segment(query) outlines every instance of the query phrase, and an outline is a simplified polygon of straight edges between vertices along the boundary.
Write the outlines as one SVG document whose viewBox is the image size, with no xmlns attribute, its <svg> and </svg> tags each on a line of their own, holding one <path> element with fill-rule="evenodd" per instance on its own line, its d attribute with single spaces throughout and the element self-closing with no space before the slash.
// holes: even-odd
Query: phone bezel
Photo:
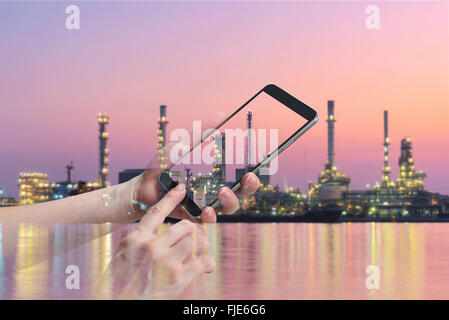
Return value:
<svg viewBox="0 0 449 320">
<path fill-rule="evenodd" d="M 261 167 L 270 162 L 313 126 L 319 119 L 318 114 L 315 110 L 277 86 L 273 84 L 269 84 L 262 89 L 235 111 L 215 128 L 217 130 L 236 114 L 257 97 L 260 93 L 264 92 L 282 104 L 298 114 L 308 121 L 277 147 L 270 155 L 260 162 L 249 171 L 248 172 L 258 173 Z M 192 199 L 187 194 L 181 204 L 190 216 L 194 218 L 200 218 L 202 209 L 198 207 Z M 165 192 L 168 192 L 174 185 L 170 186 L 167 182 L 169 177 L 168 172 L 163 172 L 159 178 L 159 182 Z M 241 185 L 241 179 L 235 182 L 231 189 L 234 192 L 238 190 Z M 185 154 L 188 155 L 195 148 L 210 136 L 210 133 L 198 143 L 190 149 L 190 152 Z M 209 206 L 216 208 L 219 206 L 220 202 L 216 198 Z"/>
</svg>

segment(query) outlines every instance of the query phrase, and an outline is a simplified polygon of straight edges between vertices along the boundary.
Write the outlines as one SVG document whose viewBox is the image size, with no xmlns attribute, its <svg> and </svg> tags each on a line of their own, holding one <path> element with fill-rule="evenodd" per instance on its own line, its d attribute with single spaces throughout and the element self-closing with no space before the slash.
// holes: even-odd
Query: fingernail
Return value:
<svg viewBox="0 0 449 320">
<path fill-rule="evenodd" d="M 185 184 L 181 183 L 177 185 L 174 189 L 174 190 L 179 191 L 184 191 L 185 189 Z"/>
<path fill-rule="evenodd" d="M 214 212 L 213 208 L 209 207 L 205 207 L 207 208 L 204 208 L 205 213 L 208 215 L 212 215 Z"/>
<path fill-rule="evenodd" d="M 253 173 L 249 173 L 249 175 L 247 181 L 249 184 L 250 184 L 256 181 L 256 175 Z"/>
<path fill-rule="evenodd" d="M 221 188 L 218 193 L 220 197 L 221 196 L 226 198 L 230 196 L 230 189 L 225 187 L 223 188 Z"/>
</svg>

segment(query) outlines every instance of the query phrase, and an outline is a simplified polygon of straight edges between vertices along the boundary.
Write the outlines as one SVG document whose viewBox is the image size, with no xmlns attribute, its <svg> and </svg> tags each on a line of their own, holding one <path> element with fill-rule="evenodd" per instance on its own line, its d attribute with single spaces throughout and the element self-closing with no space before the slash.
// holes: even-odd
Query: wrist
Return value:
<svg viewBox="0 0 449 320">
<path fill-rule="evenodd" d="M 99 223 L 109 222 L 116 223 L 129 223 L 137 220 L 141 218 L 141 213 L 134 208 L 133 201 L 136 196 L 138 180 L 135 178 L 126 182 L 96 191 L 101 193 L 102 207 L 104 209 L 97 212 L 101 215 Z"/>
<path fill-rule="evenodd" d="M 129 188 L 131 189 L 131 193 L 132 197 L 131 202 L 132 210 L 133 214 L 141 217 L 146 211 L 146 208 L 147 204 L 143 202 L 141 192 L 143 180 L 143 174 L 140 174 L 140 175 L 128 181 L 130 184 Z"/>
<path fill-rule="evenodd" d="M 122 199 L 127 199 L 127 221 L 132 222 L 138 220 L 142 217 L 146 210 L 142 210 L 137 202 L 141 201 L 140 198 L 140 192 L 142 184 L 142 175 L 140 175 L 124 183 L 127 185 L 123 188 L 125 189 L 127 195 Z"/>
</svg>

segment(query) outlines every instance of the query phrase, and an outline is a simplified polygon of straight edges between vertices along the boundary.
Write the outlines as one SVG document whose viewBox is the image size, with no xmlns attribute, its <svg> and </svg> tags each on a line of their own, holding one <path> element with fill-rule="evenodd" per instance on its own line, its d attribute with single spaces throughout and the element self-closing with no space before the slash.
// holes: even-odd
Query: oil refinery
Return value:
<svg viewBox="0 0 449 320">
<path fill-rule="evenodd" d="M 339 172 L 335 164 L 335 122 L 336 122 L 334 110 L 334 101 L 330 100 L 328 103 L 328 114 L 327 118 L 328 128 L 328 158 L 324 166 L 324 170 L 320 175 L 318 179 L 318 184 L 314 185 L 309 191 L 309 195 L 311 210 L 316 211 L 323 207 L 333 208 L 342 206 L 343 194 L 349 191 L 350 179 L 343 174 Z"/>
<path fill-rule="evenodd" d="M 324 170 L 319 174 L 316 185 L 310 182 L 307 192 L 292 188 L 282 191 L 276 186 L 270 185 L 270 176 L 259 176 L 262 185 L 255 195 L 241 199 L 241 210 L 233 216 L 219 216 L 218 221 L 224 222 L 243 221 L 267 222 L 272 221 L 315 221 L 328 222 L 351 221 L 449 221 L 449 196 L 426 191 L 424 187 L 425 172 L 416 170 L 411 137 L 404 137 L 400 144 L 400 155 L 398 161 L 398 176 L 395 181 L 391 176 L 390 155 L 389 116 L 388 110 L 383 111 L 383 167 L 379 171 L 382 175 L 381 183 L 377 183 L 367 190 L 350 190 L 351 179 L 337 169 L 335 143 L 335 102 L 330 99 L 327 103 L 327 159 L 324 165 Z M 58 199 L 109 186 L 108 178 L 109 152 L 107 145 L 109 135 L 106 129 L 110 118 L 106 113 L 99 113 L 97 117 L 99 128 L 99 160 L 98 179 L 91 182 L 73 182 L 72 173 L 74 166 L 71 161 L 66 167 L 67 180 L 58 182 L 50 183 L 46 174 L 38 172 L 24 172 L 19 174 L 18 184 L 19 190 L 19 199 L 3 196 L 3 192 L 0 188 L 0 206 L 22 205 Z M 185 182 L 189 191 L 194 193 L 198 201 L 209 201 L 217 196 L 217 189 L 222 186 L 230 186 L 235 182 L 227 180 L 228 169 L 224 161 L 226 153 L 226 137 L 224 132 L 214 137 L 214 154 L 215 164 L 211 171 L 193 176 L 191 169 L 186 167 L 184 176 L 181 172 L 170 172 L 180 182 Z M 167 105 L 160 105 L 159 110 L 157 137 L 157 158 L 163 171 L 168 169 L 168 158 L 165 154 L 167 127 Z M 247 140 L 247 157 L 244 168 L 235 168 L 235 181 L 251 170 L 252 146 L 252 138 L 249 133 Z M 146 169 L 125 169 L 119 173 L 119 183 L 125 182 L 142 173 Z M 249 111 L 246 124 L 250 133 L 253 118 L 258 116 Z"/>
</svg>

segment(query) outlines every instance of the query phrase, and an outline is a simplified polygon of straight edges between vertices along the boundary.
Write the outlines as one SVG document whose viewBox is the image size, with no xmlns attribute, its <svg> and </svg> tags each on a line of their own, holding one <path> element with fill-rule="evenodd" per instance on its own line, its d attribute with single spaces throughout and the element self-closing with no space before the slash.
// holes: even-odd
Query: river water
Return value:
<svg viewBox="0 0 449 320">
<path fill-rule="evenodd" d="M 449 223 L 346 223 L 334 224 L 302 223 L 227 223 L 207 226 L 207 230 L 211 245 L 210 252 L 217 263 L 216 271 L 197 281 L 189 298 L 197 299 L 425 299 L 449 298 Z M 77 226 L 76 232 L 65 227 L 52 232 L 32 225 L 21 225 L 17 236 L 14 264 L 17 270 L 9 273 L 5 267 L 5 259 L 0 259 L 0 299 L 71 299 L 96 298 L 95 288 L 123 235 L 130 231 L 134 226 L 123 227 L 90 241 L 86 234 L 97 234 L 99 230 L 114 230 L 112 226 L 85 225 Z M 86 244 L 48 260 L 40 261 L 39 257 L 45 256 L 49 251 L 69 245 L 74 237 L 86 236 Z M 78 265 L 81 282 L 79 290 L 67 290 L 65 283 L 67 276 L 65 270 L 68 265 Z M 5 239 L 0 238 L 0 256 L 4 250 Z"/>
</svg>

